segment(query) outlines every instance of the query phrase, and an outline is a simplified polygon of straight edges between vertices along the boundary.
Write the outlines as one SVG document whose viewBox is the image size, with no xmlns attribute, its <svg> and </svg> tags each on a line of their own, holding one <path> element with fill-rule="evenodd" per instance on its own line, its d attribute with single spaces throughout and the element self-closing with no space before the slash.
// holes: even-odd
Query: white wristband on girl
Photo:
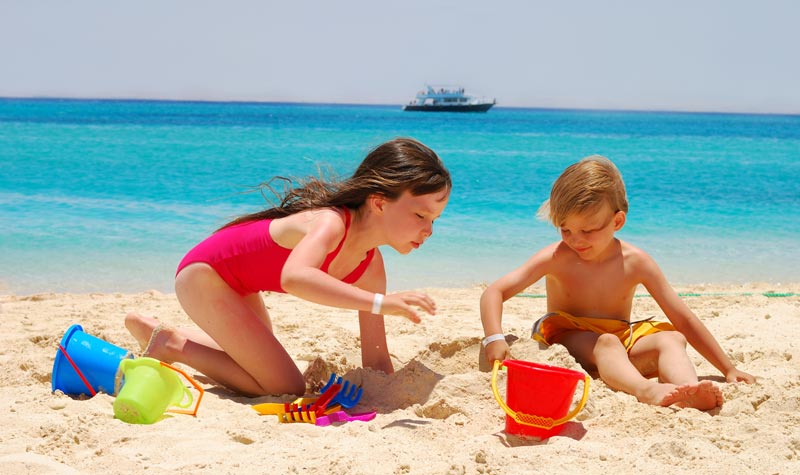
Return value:
<svg viewBox="0 0 800 475">
<path fill-rule="evenodd" d="M 384 295 L 379 293 L 375 293 L 372 308 L 371 313 L 376 314 L 380 314 Z"/>
<path fill-rule="evenodd" d="M 482 340 L 482 344 L 484 348 L 485 347 L 492 342 L 505 339 L 504 335 L 500 333 L 497 334 L 489 335 Z"/>
</svg>

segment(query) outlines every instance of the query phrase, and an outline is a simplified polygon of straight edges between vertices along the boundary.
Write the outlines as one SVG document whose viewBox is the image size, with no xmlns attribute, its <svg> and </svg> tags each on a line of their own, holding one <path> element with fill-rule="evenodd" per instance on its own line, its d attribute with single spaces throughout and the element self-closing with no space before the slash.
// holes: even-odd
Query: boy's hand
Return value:
<svg viewBox="0 0 800 475">
<path fill-rule="evenodd" d="M 510 358 L 510 350 L 509 346 L 504 339 L 502 339 L 490 343 L 485 347 L 485 351 L 486 357 L 489 363 L 493 364 L 495 360 L 503 361 Z"/>
<path fill-rule="evenodd" d="M 757 379 L 755 377 L 745 372 L 739 370 L 735 368 L 733 368 L 725 374 L 726 381 L 730 383 L 737 382 L 744 382 L 750 384 L 754 383 Z"/>
</svg>

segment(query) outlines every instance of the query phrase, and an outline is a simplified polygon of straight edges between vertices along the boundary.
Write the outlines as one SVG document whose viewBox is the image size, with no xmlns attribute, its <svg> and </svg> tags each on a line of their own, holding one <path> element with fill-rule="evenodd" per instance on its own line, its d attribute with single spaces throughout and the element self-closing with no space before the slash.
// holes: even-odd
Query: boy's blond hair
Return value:
<svg viewBox="0 0 800 475">
<path fill-rule="evenodd" d="M 592 155 L 568 167 L 553 184 L 549 199 L 544 202 L 537 213 L 540 218 L 549 220 L 556 226 L 561 226 L 570 214 L 583 213 L 592 210 L 603 203 L 608 203 L 615 212 L 619 211 L 628 212 L 628 204 L 625 187 L 621 174 L 615 165 L 608 159 L 599 155 Z"/>
</svg>

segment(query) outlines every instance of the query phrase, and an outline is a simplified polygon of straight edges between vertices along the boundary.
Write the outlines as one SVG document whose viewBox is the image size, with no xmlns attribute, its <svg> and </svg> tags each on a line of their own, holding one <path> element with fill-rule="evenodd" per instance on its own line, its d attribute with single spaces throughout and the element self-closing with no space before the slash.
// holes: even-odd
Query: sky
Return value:
<svg viewBox="0 0 800 475">
<path fill-rule="evenodd" d="M 399 0 L 219 0 L 141 0 L 121 2 L 102 0 L 0 0 L 0 97 L 139 98 L 181 100 L 405 104 L 426 84 L 462 86 L 469 92 L 496 99 L 499 107 L 704 111 L 800 114 L 800 2 L 793 0 L 558 0 Z"/>
</svg>

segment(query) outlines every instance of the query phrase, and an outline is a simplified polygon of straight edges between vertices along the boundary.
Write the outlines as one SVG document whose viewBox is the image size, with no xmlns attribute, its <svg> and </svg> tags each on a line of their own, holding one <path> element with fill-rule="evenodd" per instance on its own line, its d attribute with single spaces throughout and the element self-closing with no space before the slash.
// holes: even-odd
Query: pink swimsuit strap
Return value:
<svg viewBox="0 0 800 475">
<path fill-rule="evenodd" d="M 338 245 L 332 252 L 327 255 L 325 260 L 320 268 L 323 271 L 327 273 L 328 272 L 328 268 L 333 259 L 337 256 L 341 249 L 346 239 L 350 224 L 351 219 L 349 210 L 345 207 L 341 208 L 343 209 L 345 216 L 345 231 L 343 236 Z"/>
<path fill-rule="evenodd" d="M 328 269 L 330 264 L 340 251 L 347 236 L 351 220 L 349 209 L 346 207 L 341 208 L 343 209 L 345 216 L 345 232 L 337 247 L 332 252 L 328 254 L 320 269 L 324 272 L 328 273 Z M 355 269 L 341 280 L 348 283 L 352 283 L 359 279 L 364 272 L 374 256 L 375 248 L 369 250 L 365 258 Z"/>
</svg>

